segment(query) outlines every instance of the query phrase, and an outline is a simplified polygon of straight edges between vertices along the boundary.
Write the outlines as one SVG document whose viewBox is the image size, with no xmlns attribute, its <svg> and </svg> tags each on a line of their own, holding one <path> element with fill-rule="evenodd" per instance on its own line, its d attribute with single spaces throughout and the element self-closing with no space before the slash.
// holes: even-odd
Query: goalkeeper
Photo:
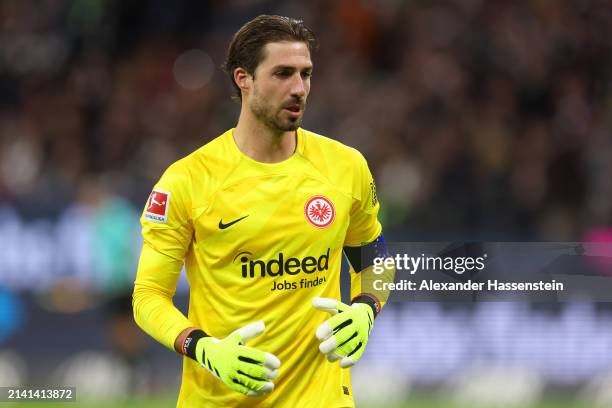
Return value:
<svg viewBox="0 0 612 408">
<path fill-rule="evenodd" d="M 308 96 L 313 68 L 311 54 L 317 46 L 313 32 L 301 22 L 286 17 L 262 15 L 245 24 L 232 38 L 224 67 L 232 82 L 242 109 L 236 126 L 169 167 L 155 185 L 141 216 L 144 241 L 133 294 L 134 317 L 142 329 L 168 348 L 184 355 L 182 381 L 177 407 L 354 407 L 349 368 L 363 355 L 376 314 L 383 308 L 387 294 L 370 290 L 373 258 L 386 255 L 381 226 L 377 219 L 379 205 L 372 177 L 364 157 L 356 150 L 300 127 Z M 189 316 L 183 315 L 172 302 L 180 272 L 184 265 L 190 287 Z M 351 263 L 351 305 L 340 303 L 340 274 L 343 252 Z M 376 279 L 392 280 L 392 270 Z"/>
</svg>

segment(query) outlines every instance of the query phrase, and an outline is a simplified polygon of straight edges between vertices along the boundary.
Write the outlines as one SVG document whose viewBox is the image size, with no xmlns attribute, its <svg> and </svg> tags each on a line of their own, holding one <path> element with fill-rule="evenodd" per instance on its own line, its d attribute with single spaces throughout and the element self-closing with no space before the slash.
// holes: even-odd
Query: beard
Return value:
<svg viewBox="0 0 612 408">
<path fill-rule="evenodd" d="M 256 94 L 255 95 L 250 104 L 250 109 L 256 118 L 268 128 L 276 132 L 280 132 L 295 131 L 301 126 L 303 114 L 296 118 L 290 116 L 286 117 L 283 114 L 283 108 L 278 109 L 266 102 L 265 99 Z"/>
</svg>

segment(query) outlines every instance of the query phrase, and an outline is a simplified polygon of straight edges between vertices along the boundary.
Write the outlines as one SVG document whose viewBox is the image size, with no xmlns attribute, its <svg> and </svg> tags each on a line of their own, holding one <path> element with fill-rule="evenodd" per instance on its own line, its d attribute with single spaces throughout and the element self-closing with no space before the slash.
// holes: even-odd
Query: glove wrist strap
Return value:
<svg viewBox="0 0 612 408">
<path fill-rule="evenodd" d="M 201 330 L 197 329 L 190 332 L 183 342 L 181 350 L 183 355 L 187 356 L 191 358 L 197 362 L 196 351 L 196 345 L 199 340 L 204 337 L 207 337 L 206 333 Z"/>
<path fill-rule="evenodd" d="M 380 304 L 373 296 L 363 293 L 359 295 L 352 299 L 351 304 L 358 303 L 363 303 L 368 305 L 372 308 L 374 317 L 375 319 L 378 313 L 379 313 L 381 309 L 381 305 Z"/>
</svg>

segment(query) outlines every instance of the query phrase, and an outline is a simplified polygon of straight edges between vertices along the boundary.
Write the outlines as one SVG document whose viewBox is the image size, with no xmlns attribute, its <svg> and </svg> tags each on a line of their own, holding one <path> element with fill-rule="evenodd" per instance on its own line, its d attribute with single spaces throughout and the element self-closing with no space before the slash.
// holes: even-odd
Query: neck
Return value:
<svg viewBox="0 0 612 408">
<path fill-rule="evenodd" d="M 283 161 L 289 158 L 295 151 L 297 144 L 297 131 L 274 131 L 260 121 L 253 117 L 249 110 L 242 108 L 238 123 L 233 134 L 234 139 L 240 151 L 254 160 L 265 163 L 274 163 Z"/>
</svg>

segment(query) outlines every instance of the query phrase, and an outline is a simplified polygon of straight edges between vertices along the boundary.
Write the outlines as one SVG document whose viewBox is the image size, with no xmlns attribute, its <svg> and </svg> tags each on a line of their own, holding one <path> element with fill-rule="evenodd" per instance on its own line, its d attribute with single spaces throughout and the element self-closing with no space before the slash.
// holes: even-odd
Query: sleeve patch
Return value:
<svg viewBox="0 0 612 408">
<path fill-rule="evenodd" d="M 371 203 L 372 207 L 375 207 L 378 202 L 377 192 L 376 190 L 376 186 L 373 179 L 372 179 L 370 183 L 370 187 L 371 193 L 370 191 L 371 197 Z"/>
<path fill-rule="evenodd" d="M 170 203 L 170 192 L 154 189 L 150 195 L 147 204 L 144 215 L 145 219 L 152 222 L 161 223 L 167 224 L 168 220 L 168 211 Z"/>
</svg>

